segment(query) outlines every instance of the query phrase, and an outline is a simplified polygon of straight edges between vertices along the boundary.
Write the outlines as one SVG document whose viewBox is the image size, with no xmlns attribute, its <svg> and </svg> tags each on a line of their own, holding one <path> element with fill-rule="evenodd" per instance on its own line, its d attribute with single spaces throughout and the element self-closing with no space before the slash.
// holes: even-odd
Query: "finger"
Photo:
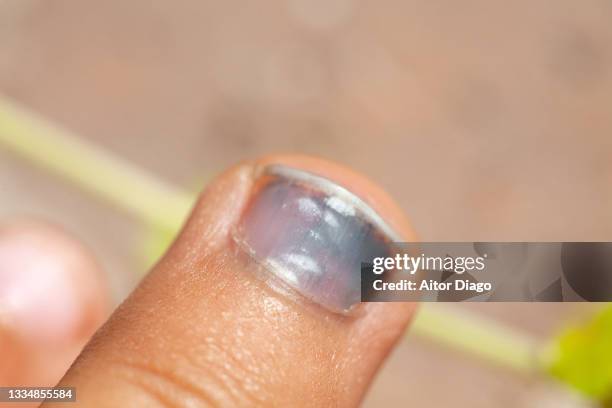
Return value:
<svg viewBox="0 0 612 408">
<path fill-rule="evenodd" d="M 106 313 L 108 301 L 98 265 L 84 247 L 62 232 L 48 225 L 31 221 L 23 221 L 0 225 L 0 357 L 0 386 L 50 386 L 58 382 L 85 343 L 102 322 Z"/>
<path fill-rule="evenodd" d="M 178 239 L 157 266 L 97 334 L 62 381 L 62 385 L 77 387 L 77 399 L 85 406 L 297 406 L 354 406 L 361 400 L 375 372 L 405 328 L 413 312 L 414 304 L 359 304 L 359 258 L 362 253 L 385 251 L 390 239 L 412 239 L 408 224 L 393 202 L 379 188 L 345 168 L 313 158 L 279 156 L 242 164 L 221 175 L 203 194 Z"/>
</svg>

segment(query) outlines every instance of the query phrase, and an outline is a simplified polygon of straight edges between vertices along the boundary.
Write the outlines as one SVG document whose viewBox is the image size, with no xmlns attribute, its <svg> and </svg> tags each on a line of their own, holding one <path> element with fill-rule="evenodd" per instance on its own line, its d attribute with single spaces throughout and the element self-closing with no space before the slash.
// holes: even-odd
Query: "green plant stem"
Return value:
<svg viewBox="0 0 612 408">
<path fill-rule="evenodd" d="M 444 346 L 462 351 L 494 365 L 511 369 L 524 374 L 537 372 L 541 361 L 538 344 L 534 338 L 514 328 L 491 319 L 464 310 L 460 311 L 445 304 L 427 303 L 422 305 L 411 327 L 411 331 Z"/>
<path fill-rule="evenodd" d="M 78 187 L 105 199 L 116 207 L 127 211 L 143 222 L 168 231 L 176 231 L 186 216 L 193 201 L 193 196 L 166 184 L 136 167 L 96 147 L 5 99 L 0 97 L 0 145 L 36 165 L 72 182 Z M 411 332 L 446 346 L 474 356 L 490 363 L 523 373 L 530 373 L 537 366 L 536 353 L 538 349 L 533 339 L 515 329 L 465 311 L 460 312 L 437 304 L 424 304 L 413 323 Z"/>
<path fill-rule="evenodd" d="M 138 218 L 159 228 L 174 230 L 181 224 L 193 202 L 193 196 L 166 184 L 135 166 L 77 137 L 45 120 L 30 113 L 4 98 L 0 97 L 0 143 L 6 148 L 44 169 L 49 171 L 81 188 L 106 200 L 118 208 L 128 211 Z"/>
</svg>

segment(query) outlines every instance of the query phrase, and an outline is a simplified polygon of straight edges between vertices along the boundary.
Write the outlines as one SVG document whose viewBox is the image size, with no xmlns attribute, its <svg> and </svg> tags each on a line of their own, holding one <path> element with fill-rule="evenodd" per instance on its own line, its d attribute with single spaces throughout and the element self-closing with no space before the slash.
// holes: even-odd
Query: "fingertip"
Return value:
<svg viewBox="0 0 612 408">
<path fill-rule="evenodd" d="M 409 322 L 415 304 L 361 304 L 359 294 L 361 257 L 392 251 L 392 241 L 414 239 L 408 220 L 390 197 L 370 180 L 340 165 L 309 156 L 275 155 L 240 163 L 220 175 L 203 191 L 190 217 L 172 247 L 98 333 L 61 382 L 81 389 L 80 398 L 91 406 L 106 405 L 110 397 L 131 402 L 141 394 L 157 396 L 163 391 L 164 403 L 180 405 L 188 395 L 204 405 L 289 405 L 308 397 L 312 405 L 351 406 L 360 402 L 372 377 Z"/>
<path fill-rule="evenodd" d="M 59 229 L 45 223 L 27 220 L 11 222 L 0 226 L 0 312 L 2 319 L 3 332 L 10 333 L 2 337 L 12 340 L 2 345 L 4 349 L 19 350 L 14 354 L 22 357 L 13 363 L 23 366 L 17 371 L 22 372 L 21 381 L 38 378 L 42 381 L 57 381 L 84 344 L 102 322 L 108 312 L 109 300 L 100 269 L 93 257 L 80 243 Z"/>
</svg>

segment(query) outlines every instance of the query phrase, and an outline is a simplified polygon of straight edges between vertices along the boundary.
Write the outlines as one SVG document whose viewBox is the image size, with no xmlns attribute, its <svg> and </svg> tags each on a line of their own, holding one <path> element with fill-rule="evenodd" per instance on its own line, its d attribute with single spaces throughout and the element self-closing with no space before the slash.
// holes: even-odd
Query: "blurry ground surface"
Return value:
<svg viewBox="0 0 612 408">
<path fill-rule="evenodd" d="M 422 240 L 609 240 L 612 227 L 612 72 L 612 1 L 539 1 L 493 2 L 478 0 L 464 2 L 313 0 L 263 1 L 64 1 L 3 0 L 0 4 L 0 91 L 171 182 L 195 189 L 217 172 L 240 159 L 272 151 L 295 151 L 315 154 L 343 162 L 371 176 L 391 192 L 410 215 Z M 31 213 L 57 222 L 87 242 L 97 253 L 109 273 L 118 301 L 131 289 L 143 269 L 139 254 L 145 232 L 134 221 L 0 151 L 0 217 Z M 533 381 L 490 368 L 412 338 L 395 352 L 370 394 L 365 406 L 419 406 L 494 407 L 533 406 Z M 575 304 L 456 305 L 478 311 L 543 336 L 577 313 Z"/>
</svg>

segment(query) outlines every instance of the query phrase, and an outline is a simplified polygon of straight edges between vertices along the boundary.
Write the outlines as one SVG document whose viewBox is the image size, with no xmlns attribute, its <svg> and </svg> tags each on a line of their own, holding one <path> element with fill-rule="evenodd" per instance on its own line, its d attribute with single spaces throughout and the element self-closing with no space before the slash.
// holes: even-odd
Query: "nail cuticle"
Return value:
<svg viewBox="0 0 612 408">
<path fill-rule="evenodd" d="M 398 236 L 370 206 L 348 190 L 326 178 L 306 171 L 282 165 L 270 165 L 254 170 L 255 179 L 251 197 L 233 234 L 236 243 L 271 274 L 273 279 L 266 279 L 272 286 L 297 292 L 305 298 L 334 312 L 344 314 L 352 313 L 361 300 L 361 286 L 360 273 L 361 263 L 376 256 L 384 256 L 390 252 L 392 242 L 399 241 Z"/>
</svg>

